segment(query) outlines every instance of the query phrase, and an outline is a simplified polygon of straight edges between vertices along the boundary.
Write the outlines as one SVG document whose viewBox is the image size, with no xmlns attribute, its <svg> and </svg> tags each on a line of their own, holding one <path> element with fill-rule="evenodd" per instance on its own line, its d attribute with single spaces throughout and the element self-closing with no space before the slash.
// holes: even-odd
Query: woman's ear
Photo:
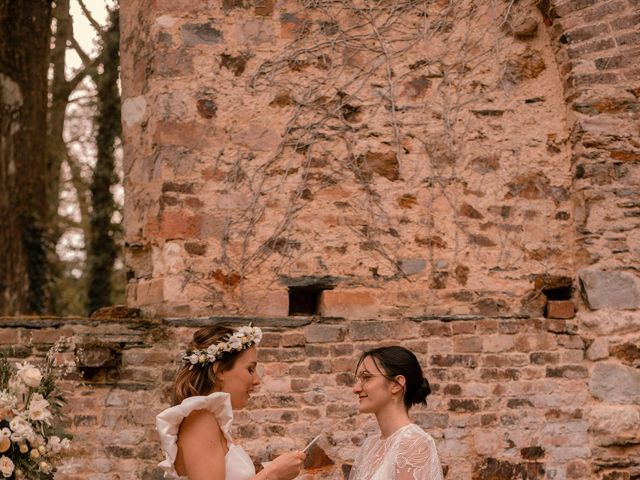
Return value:
<svg viewBox="0 0 640 480">
<path fill-rule="evenodd" d="M 221 388 L 224 382 L 223 375 L 225 373 L 220 371 L 220 365 L 217 361 L 216 363 L 214 363 L 212 367 L 215 379 L 215 384 Z"/>
<path fill-rule="evenodd" d="M 394 377 L 395 383 L 393 387 L 392 388 L 392 393 L 397 393 L 401 392 L 405 390 L 406 382 L 406 378 L 402 375 L 398 375 Z"/>
</svg>

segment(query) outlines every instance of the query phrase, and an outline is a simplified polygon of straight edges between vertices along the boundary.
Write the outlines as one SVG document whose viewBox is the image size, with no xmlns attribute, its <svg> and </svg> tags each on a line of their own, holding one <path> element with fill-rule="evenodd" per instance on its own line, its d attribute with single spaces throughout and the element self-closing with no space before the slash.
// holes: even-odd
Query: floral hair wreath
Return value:
<svg viewBox="0 0 640 480">
<path fill-rule="evenodd" d="M 221 358 L 227 353 L 235 351 L 242 351 L 260 343 L 263 334 L 260 328 L 249 325 L 241 327 L 232 334 L 228 335 L 227 339 L 211 345 L 205 350 L 199 350 L 189 351 L 181 358 L 185 363 L 190 365 L 190 370 L 194 365 L 205 366 L 213 363 Z"/>
</svg>

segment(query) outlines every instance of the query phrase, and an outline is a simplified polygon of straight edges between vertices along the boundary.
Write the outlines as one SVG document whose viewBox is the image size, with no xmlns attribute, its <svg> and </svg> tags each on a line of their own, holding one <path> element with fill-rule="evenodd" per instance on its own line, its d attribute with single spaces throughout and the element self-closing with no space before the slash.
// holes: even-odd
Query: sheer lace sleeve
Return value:
<svg viewBox="0 0 640 480">
<path fill-rule="evenodd" d="M 395 480 L 443 480 L 443 475 L 434 440 L 432 437 L 423 431 L 416 429 L 404 436 L 397 442 Z"/>
<path fill-rule="evenodd" d="M 348 480 L 443 480 L 442 470 L 433 438 L 421 428 L 414 424 L 409 424 L 387 438 L 383 439 L 378 435 L 367 438 L 360 450 Z"/>
<path fill-rule="evenodd" d="M 349 475 L 349 480 L 356 480 L 362 477 L 359 473 L 364 462 L 366 453 L 370 451 L 371 447 L 374 442 L 374 438 L 373 437 L 366 438 L 357 455 Z"/>
</svg>

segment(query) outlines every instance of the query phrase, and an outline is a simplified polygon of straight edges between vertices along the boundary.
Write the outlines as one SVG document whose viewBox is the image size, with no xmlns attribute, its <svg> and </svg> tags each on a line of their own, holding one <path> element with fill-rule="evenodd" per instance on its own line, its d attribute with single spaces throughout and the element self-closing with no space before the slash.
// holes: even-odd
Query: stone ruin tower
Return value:
<svg viewBox="0 0 640 480">
<path fill-rule="evenodd" d="M 427 407 L 414 411 L 415 420 L 434 436 L 449 479 L 640 479 L 640 29 L 639 0 L 486 0 L 130 0 L 122 5 L 122 75 L 125 152 L 125 228 L 129 307 L 139 307 L 161 332 L 151 350 L 168 371 L 159 391 L 166 392 L 180 348 L 197 326 L 225 320 L 261 325 L 267 332 L 261 353 L 265 384 L 250 409 L 238 415 L 238 435 L 256 460 L 266 460 L 273 451 L 301 445 L 318 432 L 326 434 L 321 446 L 329 458 L 304 478 L 343 478 L 358 446 L 374 425 L 371 418 L 358 416 L 349 386 L 357 353 L 376 344 L 400 343 L 416 351 L 435 390 Z M 153 479 L 153 454 L 138 462 Z M 156 406 L 167 406 L 169 396 L 162 394 Z"/>
</svg>

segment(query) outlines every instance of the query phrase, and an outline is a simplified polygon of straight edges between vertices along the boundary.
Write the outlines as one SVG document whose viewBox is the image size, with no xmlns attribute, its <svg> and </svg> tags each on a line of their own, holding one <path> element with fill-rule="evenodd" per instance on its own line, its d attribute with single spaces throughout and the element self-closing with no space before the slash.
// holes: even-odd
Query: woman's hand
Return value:
<svg viewBox="0 0 640 480">
<path fill-rule="evenodd" d="M 264 470 L 266 474 L 266 480 L 290 480 L 294 478 L 299 474 L 306 456 L 305 452 L 299 451 L 292 451 L 279 456 L 267 465 Z"/>
</svg>

